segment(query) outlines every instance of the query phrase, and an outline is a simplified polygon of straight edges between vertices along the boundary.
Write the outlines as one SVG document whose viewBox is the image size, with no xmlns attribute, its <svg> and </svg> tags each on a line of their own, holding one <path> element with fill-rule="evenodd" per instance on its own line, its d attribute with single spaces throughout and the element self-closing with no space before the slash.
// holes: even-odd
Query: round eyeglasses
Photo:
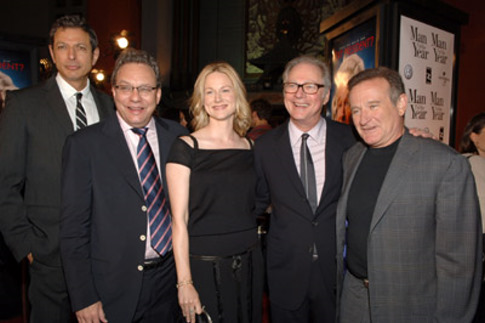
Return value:
<svg viewBox="0 0 485 323">
<path fill-rule="evenodd" d="M 304 93 L 309 94 L 313 94 L 317 93 L 320 88 L 324 87 L 324 85 L 323 84 L 311 83 L 306 83 L 300 84 L 292 82 L 288 82 L 283 84 L 285 93 L 296 93 L 300 87 L 301 87 Z"/>
</svg>

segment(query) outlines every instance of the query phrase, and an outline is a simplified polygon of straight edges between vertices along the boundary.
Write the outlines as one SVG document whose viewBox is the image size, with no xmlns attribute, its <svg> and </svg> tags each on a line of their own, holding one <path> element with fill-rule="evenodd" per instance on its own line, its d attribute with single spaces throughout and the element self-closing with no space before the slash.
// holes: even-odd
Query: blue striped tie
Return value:
<svg viewBox="0 0 485 323">
<path fill-rule="evenodd" d="M 140 138 L 137 150 L 137 159 L 139 170 L 139 174 L 144 193 L 144 197 L 148 208 L 148 216 L 152 247 L 162 256 L 171 249 L 172 243 L 171 218 L 168 203 L 165 197 L 161 183 L 160 176 L 158 171 L 153 153 L 147 140 L 146 135 L 148 128 L 138 129 L 140 128 L 133 128 L 132 131 L 137 134 Z"/>
</svg>

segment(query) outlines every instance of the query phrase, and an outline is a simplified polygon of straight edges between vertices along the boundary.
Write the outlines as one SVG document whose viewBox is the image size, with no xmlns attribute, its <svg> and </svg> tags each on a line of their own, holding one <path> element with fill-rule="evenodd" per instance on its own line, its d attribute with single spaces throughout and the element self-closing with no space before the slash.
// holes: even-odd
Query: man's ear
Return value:
<svg viewBox="0 0 485 323">
<path fill-rule="evenodd" d="M 54 64 L 56 64 L 56 61 L 52 45 L 50 45 L 48 46 L 51 57 Z"/>
<path fill-rule="evenodd" d="M 92 65 L 93 66 L 95 65 L 100 55 L 100 52 L 99 47 L 96 47 L 93 52 Z"/>
<path fill-rule="evenodd" d="M 404 116 L 405 112 L 407 107 L 408 101 L 407 95 L 404 93 L 402 93 L 399 97 L 396 105 L 398 112 L 400 116 Z"/>
</svg>

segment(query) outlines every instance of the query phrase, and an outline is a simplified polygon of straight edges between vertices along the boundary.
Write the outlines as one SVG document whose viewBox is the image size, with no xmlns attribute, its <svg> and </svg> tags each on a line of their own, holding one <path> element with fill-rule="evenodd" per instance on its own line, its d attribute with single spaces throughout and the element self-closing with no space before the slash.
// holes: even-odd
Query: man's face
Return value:
<svg viewBox="0 0 485 323">
<path fill-rule="evenodd" d="M 364 81 L 353 87 L 349 94 L 349 100 L 354 124 L 359 134 L 368 146 L 375 148 L 382 148 L 390 145 L 402 136 L 404 132 L 404 123 L 403 118 L 407 103 L 407 97 L 403 93 L 399 98 L 396 105 L 392 103 L 389 95 L 390 87 L 389 83 L 383 78 L 375 78 L 373 79 Z"/>
<path fill-rule="evenodd" d="M 151 118 L 161 97 L 161 88 L 151 89 L 157 86 L 156 76 L 154 72 L 148 65 L 141 63 L 127 63 L 120 68 L 116 77 L 116 84 L 112 85 L 112 92 L 117 111 L 125 122 L 131 126 L 137 128 L 142 128 L 147 125 Z M 145 89 L 141 91 L 136 89 L 130 90 L 125 89 L 130 86 Z M 115 86 L 122 86 L 122 88 L 115 89 Z"/>
<path fill-rule="evenodd" d="M 307 94 L 303 92 L 303 88 L 299 87 L 296 93 L 288 93 L 284 92 L 284 103 L 292 121 L 301 131 L 307 131 L 314 127 L 319 121 L 323 105 L 326 104 L 329 98 L 329 93 L 326 89 L 322 87 L 314 94 Z M 289 73 L 286 82 L 299 84 L 310 83 L 323 84 L 323 77 L 318 67 L 309 63 L 300 63 L 292 68 Z"/>
<path fill-rule="evenodd" d="M 49 45 L 49 51 L 58 71 L 62 78 L 77 90 L 82 90 L 86 85 L 88 75 L 97 60 L 99 56 L 99 48 L 93 50 L 90 43 L 89 34 L 80 28 L 59 28 L 54 35 L 53 45 Z"/>
</svg>

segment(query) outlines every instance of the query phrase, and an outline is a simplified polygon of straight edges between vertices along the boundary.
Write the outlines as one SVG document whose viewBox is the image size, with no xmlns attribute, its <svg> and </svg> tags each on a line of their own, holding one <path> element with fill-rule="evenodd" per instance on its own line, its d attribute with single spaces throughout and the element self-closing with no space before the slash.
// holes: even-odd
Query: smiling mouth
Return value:
<svg viewBox="0 0 485 323">
<path fill-rule="evenodd" d="M 305 108 L 309 106 L 309 104 L 305 103 L 299 103 L 295 102 L 293 103 L 295 107 L 300 108 Z"/>
<path fill-rule="evenodd" d="M 146 108 L 142 107 L 133 107 L 129 106 L 131 107 L 127 107 L 129 111 L 130 110 L 132 112 L 138 113 L 143 111 Z"/>
</svg>

